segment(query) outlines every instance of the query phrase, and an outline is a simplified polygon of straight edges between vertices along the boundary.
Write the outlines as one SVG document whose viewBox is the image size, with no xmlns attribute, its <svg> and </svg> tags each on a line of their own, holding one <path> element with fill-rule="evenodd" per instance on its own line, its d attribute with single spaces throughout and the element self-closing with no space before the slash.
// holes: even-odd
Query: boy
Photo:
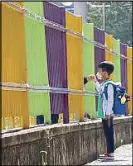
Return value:
<svg viewBox="0 0 133 166">
<path fill-rule="evenodd" d="M 113 117 L 113 113 L 114 95 L 114 89 L 112 84 L 109 84 L 108 87 L 107 91 L 108 95 L 108 100 L 106 100 L 105 96 L 103 93 L 102 108 L 104 115 L 105 118 L 102 119 L 103 128 L 104 130 L 104 134 L 106 139 L 107 149 L 107 153 L 103 154 L 105 155 L 100 155 L 100 158 L 105 159 L 109 159 L 113 160 L 114 158 L 114 134 Z M 94 75 L 90 75 L 86 78 L 84 78 L 84 83 L 87 83 L 89 81 L 94 81 L 95 85 L 97 91 L 102 93 L 104 90 L 104 89 L 106 82 L 110 80 L 110 76 L 113 72 L 114 70 L 114 66 L 111 62 L 103 61 L 105 62 L 101 62 L 98 66 L 98 72 L 96 76 Z M 99 80 L 103 82 L 101 84 L 97 81 Z"/>
</svg>

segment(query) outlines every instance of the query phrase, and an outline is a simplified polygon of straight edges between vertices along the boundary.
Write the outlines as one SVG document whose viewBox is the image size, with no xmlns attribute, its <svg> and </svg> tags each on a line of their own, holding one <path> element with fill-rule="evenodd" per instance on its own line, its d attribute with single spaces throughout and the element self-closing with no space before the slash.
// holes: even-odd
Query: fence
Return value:
<svg viewBox="0 0 133 166">
<path fill-rule="evenodd" d="M 92 82 L 84 87 L 83 78 L 89 74 L 96 73 L 97 67 L 100 62 L 104 60 L 108 60 L 113 62 L 115 66 L 115 70 L 112 80 L 121 82 L 127 89 L 128 93 L 132 96 L 132 48 L 122 43 L 98 28 L 94 27 L 93 23 L 85 23 L 82 21 L 82 17 L 74 15 L 68 12 L 62 7 L 58 7 L 48 2 L 23 2 L 19 3 L 11 2 L 2 2 L 2 80 L 1 84 L 2 88 L 2 129 L 7 130 L 15 128 L 28 128 L 31 126 L 36 126 L 37 116 L 43 116 L 44 124 L 51 124 L 51 116 L 55 115 L 59 115 L 59 123 L 62 122 L 67 123 L 73 121 L 84 121 L 84 113 L 88 113 L 92 118 L 96 118 L 96 108 L 97 102 L 95 90 Z M 132 101 L 128 105 L 128 110 L 132 115 Z"/>
</svg>

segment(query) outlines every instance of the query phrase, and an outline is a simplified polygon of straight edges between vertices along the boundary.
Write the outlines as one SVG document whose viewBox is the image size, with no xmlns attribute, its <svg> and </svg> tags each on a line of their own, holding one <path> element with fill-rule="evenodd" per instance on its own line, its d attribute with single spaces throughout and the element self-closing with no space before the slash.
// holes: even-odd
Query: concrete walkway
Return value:
<svg viewBox="0 0 133 166">
<path fill-rule="evenodd" d="M 87 164 L 85 165 L 132 165 L 132 144 L 127 144 L 129 145 L 124 145 L 120 147 L 115 150 L 115 161 L 111 162 L 112 161 L 108 162 L 102 162 L 97 160 Z"/>
</svg>

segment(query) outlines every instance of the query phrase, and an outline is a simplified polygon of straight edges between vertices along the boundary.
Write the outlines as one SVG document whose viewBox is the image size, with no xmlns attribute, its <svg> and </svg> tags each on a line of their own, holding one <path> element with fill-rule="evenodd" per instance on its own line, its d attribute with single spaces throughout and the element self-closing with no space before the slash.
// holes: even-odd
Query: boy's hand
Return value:
<svg viewBox="0 0 133 166">
<path fill-rule="evenodd" d="M 105 119 L 108 120 L 110 119 L 110 115 L 105 115 Z"/>
<path fill-rule="evenodd" d="M 92 75 L 88 75 L 87 77 L 88 81 L 95 81 L 96 83 L 97 80 L 95 75 L 93 73 Z"/>
</svg>

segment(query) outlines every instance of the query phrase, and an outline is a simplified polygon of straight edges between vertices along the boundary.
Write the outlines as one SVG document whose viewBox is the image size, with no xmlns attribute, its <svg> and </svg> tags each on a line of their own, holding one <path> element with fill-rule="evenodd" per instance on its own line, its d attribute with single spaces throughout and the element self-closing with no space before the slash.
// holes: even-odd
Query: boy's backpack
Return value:
<svg viewBox="0 0 133 166">
<path fill-rule="evenodd" d="M 130 100 L 127 100 L 127 96 L 126 89 L 120 85 L 115 83 L 111 81 L 108 81 L 105 85 L 104 92 L 102 93 L 104 93 L 107 100 L 108 100 L 108 95 L 107 91 L 109 83 L 110 84 L 112 84 L 114 88 L 114 103 L 113 107 L 114 115 L 119 115 L 117 116 L 122 115 L 126 115 L 127 111 L 127 102 Z"/>
</svg>

